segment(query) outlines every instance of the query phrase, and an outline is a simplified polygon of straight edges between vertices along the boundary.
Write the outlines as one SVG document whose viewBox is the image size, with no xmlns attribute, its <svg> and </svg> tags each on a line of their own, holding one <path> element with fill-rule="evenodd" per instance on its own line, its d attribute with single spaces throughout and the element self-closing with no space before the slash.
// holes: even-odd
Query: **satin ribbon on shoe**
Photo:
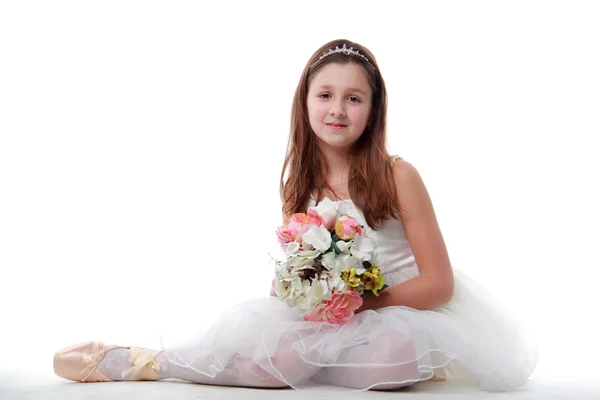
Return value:
<svg viewBox="0 0 600 400">
<path fill-rule="evenodd" d="M 158 373 L 160 369 L 160 364 L 154 359 L 161 351 L 150 353 L 142 351 L 142 348 L 138 347 L 131 347 L 131 355 L 129 361 L 132 366 L 124 371 L 123 370 L 122 377 L 124 378 L 131 374 L 133 380 L 148 380 L 153 381 L 161 379 Z"/>
</svg>

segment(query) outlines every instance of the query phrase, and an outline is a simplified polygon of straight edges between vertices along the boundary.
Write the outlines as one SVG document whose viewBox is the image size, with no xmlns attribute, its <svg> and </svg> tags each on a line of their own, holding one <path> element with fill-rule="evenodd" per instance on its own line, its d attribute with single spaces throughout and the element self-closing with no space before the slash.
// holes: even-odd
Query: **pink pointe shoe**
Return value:
<svg viewBox="0 0 600 400">
<path fill-rule="evenodd" d="M 97 369 L 98 365 L 108 351 L 119 348 L 131 349 L 131 356 L 129 360 L 131 367 L 122 372 L 123 379 L 131 374 L 130 380 L 148 380 L 153 381 L 161 379 L 158 373 L 160 365 L 154 358 L 161 352 L 149 353 L 144 353 L 140 347 L 126 347 L 122 346 L 108 345 L 98 342 L 85 342 L 68 347 L 57 352 L 54 356 L 54 372 L 59 376 L 65 379 L 82 382 L 109 382 L 114 380 L 107 377 Z"/>
</svg>

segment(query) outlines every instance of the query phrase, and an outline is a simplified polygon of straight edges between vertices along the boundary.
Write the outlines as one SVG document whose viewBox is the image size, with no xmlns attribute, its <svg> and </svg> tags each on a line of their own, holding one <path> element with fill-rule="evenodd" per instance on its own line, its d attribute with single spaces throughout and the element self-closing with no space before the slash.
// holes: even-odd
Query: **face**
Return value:
<svg viewBox="0 0 600 400">
<path fill-rule="evenodd" d="M 356 64 L 349 63 L 345 64 L 331 63 L 322 68 L 309 84 L 308 92 L 307 105 L 309 120 L 312 129 L 316 135 L 321 146 L 327 148 L 348 151 L 353 144 L 360 138 L 366 128 L 372 108 L 372 91 L 368 81 L 366 73 L 362 67 Z"/>
</svg>

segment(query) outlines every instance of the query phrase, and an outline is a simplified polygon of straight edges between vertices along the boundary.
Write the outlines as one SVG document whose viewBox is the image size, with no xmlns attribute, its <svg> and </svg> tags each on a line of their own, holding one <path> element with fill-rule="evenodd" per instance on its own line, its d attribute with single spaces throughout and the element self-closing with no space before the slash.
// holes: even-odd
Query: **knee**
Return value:
<svg viewBox="0 0 600 400">
<path fill-rule="evenodd" d="M 383 365 L 402 363 L 401 367 L 412 362 L 416 357 L 416 350 L 413 341 L 408 337 L 402 336 L 398 334 L 390 334 L 384 336 L 373 342 L 369 349 L 370 353 L 365 354 L 369 362 L 376 364 Z"/>
<path fill-rule="evenodd" d="M 320 368 L 304 361 L 298 352 L 290 346 L 287 346 L 280 349 L 275 356 L 271 360 L 274 369 L 281 375 L 281 379 L 283 379 L 291 384 L 303 381 L 315 374 Z"/>
</svg>

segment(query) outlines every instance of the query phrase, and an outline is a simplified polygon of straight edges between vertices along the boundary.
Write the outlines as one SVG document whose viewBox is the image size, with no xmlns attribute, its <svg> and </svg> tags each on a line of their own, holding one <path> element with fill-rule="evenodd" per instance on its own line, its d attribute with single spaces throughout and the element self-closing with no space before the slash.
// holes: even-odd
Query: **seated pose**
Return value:
<svg viewBox="0 0 600 400">
<path fill-rule="evenodd" d="M 273 289 L 271 296 L 242 302 L 229 310 L 200 335 L 161 350 L 109 345 L 98 342 L 80 343 L 57 352 L 54 359 L 55 373 L 66 379 L 84 382 L 100 382 L 122 380 L 157 380 L 173 378 L 209 385 L 300 389 L 315 385 L 333 385 L 359 390 L 390 390 L 429 380 L 469 382 L 487 390 L 512 390 L 526 383 L 536 364 L 536 348 L 529 343 L 518 322 L 482 287 L 452 266 L 427 190 L 416 168 L 406 160 L 388 153 L 386 139 L 387 93 L 376 59 L 366 47 L 346 40 L 334 40 L 319 48 L 306 64 L 294 95 L 289 143 L 280 182 L 284 228 L 295 214 L 304 213 L 325 203 L 343 206 L 346 214 L 362 225 L 361 234 L 372 241 L 378 268 L 387 286 L 377 295 L 364 295 L 362 303 L 343 324 L 304 318 Z"/>
</svg>

